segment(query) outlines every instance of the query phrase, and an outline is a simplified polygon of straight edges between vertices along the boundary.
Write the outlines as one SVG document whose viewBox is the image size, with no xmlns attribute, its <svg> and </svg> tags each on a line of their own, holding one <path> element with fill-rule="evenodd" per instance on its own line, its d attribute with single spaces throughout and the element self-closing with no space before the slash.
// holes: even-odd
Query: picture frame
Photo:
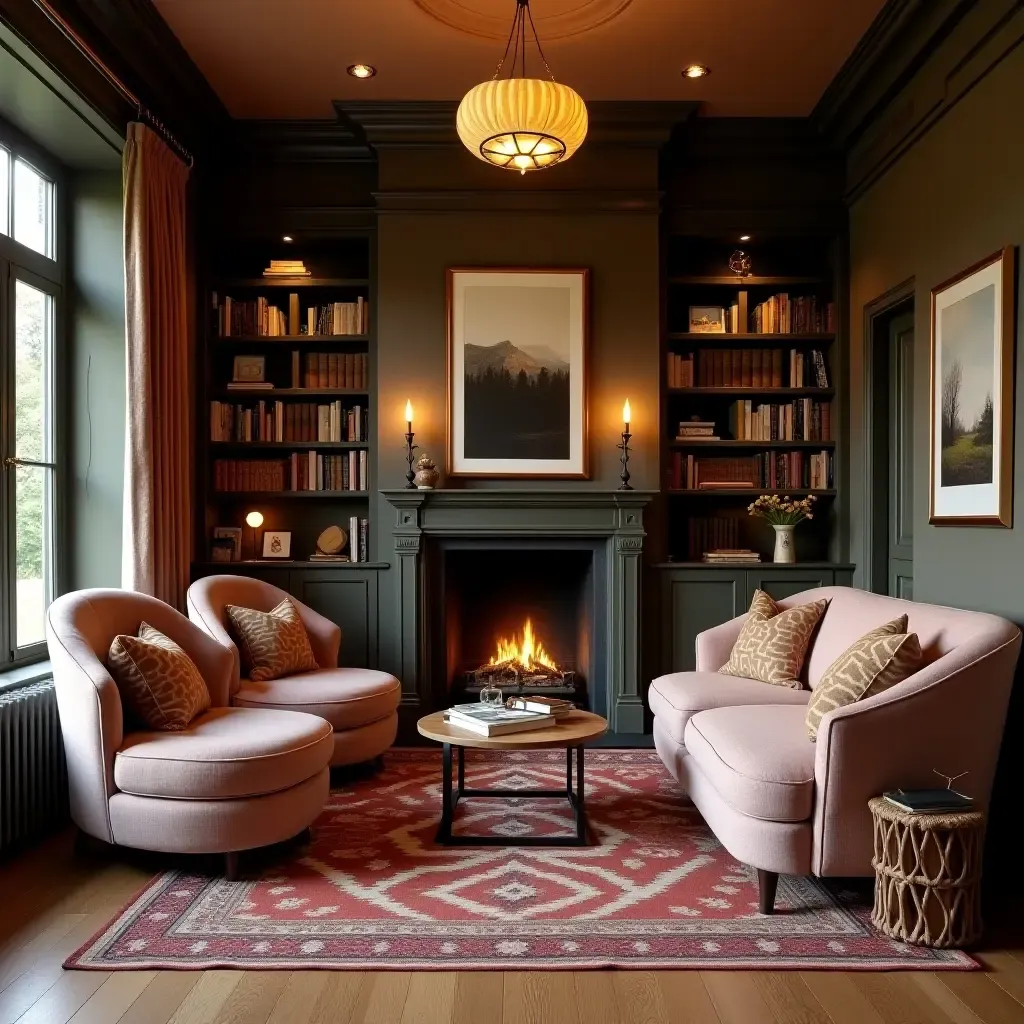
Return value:
<svg viewBox="0 0 1024 1024">
<path fill-rule="evenodd" d="M 725 308 L 721 306 L 689 306 L 689 333 L 706 333 L 711 334 L 726 333 Z"/>
<path fill-rule="evenodd" d="M 210 561 L 216 563 L 229 563 L 234 561 L 234 549 L 232 541 L 226 538 L 220 539 L 215 538 L 211 541 L 210 550 Z"/>
<path fill-rule="evenodd" d="M 261 355 L 235 355 L 233 361 L 233 383 L 239 383 L 252 384 L 265 382 L 266 357 Z"/>
<path fill-rule="evenodd" d="M 222 541 L 231 541 L 231 556 L 230 561 L 242 561 L 242 550 L 243 532 L 241 527 L 214 527 L 212 533 L 212 538 L 214 542 Z"/>
<path fill-rule="evenodd" d="M 292 535 L 291 531 L 268 531 L 263 532 L 262 558 L 266 559 L 287 560 L 291 558 L 291 545 Z"/>
<path fill-rule="evenodd" d="M 449 477 L 585 479 L 589 476 L 588 385 L 590 271 L 585 268 L 449 268 L 447 275 L 447 472 Z"/>
<path fill-rule="evenodd" d="M 929 524 L 1012 528 L 1014 390 L 1016 249 L 1008 246 L 962 271 L 931 290 L 930 373 L 930 487 Z"/>
</svg>

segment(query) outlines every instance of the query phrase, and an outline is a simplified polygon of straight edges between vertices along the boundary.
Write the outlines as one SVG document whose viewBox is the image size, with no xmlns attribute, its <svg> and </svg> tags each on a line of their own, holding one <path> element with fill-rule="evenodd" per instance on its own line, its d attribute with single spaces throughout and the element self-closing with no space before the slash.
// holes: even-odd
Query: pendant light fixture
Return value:
<svg viewBox="0 0 1024 1024">
<path fill-rule="evenodd" d="M 588 126 L 587 110 L 582 98 L 570 87 L 557 83 L 544 56 L 532 17 L 529 0 L 516 0 L 516 12 L 505 52 L 491 81 L 478 84 L 466 94 L 458 108 L 456 124 L 460 139 L 474 156 L 496 166 L 525 173 L 546 168 L 571 157 L 585 139 Z M 550 80 L 527 77 L 527 21 L 541 62 Z M 500 78 L 511 53 L 509 77 Z M 519 78 L 515 73 L 518 60 Z"/>
</svg>

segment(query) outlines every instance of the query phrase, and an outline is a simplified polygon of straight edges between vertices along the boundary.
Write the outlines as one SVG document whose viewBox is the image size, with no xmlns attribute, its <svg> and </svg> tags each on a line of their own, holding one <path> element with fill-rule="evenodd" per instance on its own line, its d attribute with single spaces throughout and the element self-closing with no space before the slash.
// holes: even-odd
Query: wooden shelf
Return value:
<svg viewBox="0 0 1024 1024">
<path fill-rule="evenodd" d="M 743 387 L 691 387 L 687 388 L 670 388 L 666 389 L 669 395 L 680 394 L 695 396 L 705 396 L 734 397 L 738 398 L 767 395 L 773 395 L 781 397 L 811 397 L 828 398 L 833 397 L 835 392 L 833 388 Z"/>
<path fill-rule="evenodd" d="M 258 441 L 210 441 L 210 446 L 215 449 L 244 449 L 248 450 L 261 449 L 292 450 L 296 449 L 311 450 L 367 450 L 370 446 L 368 441 L 354 442 L 312 442 L 294 441 L 280 442 Z"/>
<path fill-rule="evenodd" d="M 231 491 L 219 491 L 215 490 L 211 492 L 215 499 L 237 499 L 242 500 L 275 499 L 285 498 L 290 499 L 356 499 L 369 497 L 370 491 Z"/>
<path fill-rule="evenodd" d="M 742 346 L 751 347 L 767 346 L 778 347 L 780 343 L 789 344 L 829 346 L 835 339 L 835 334 L 831 332 L 825 333 L 748 333 L 736 332 L 730 333 L 670 332 L 667 336 L 669 340 L 690 342 L 703 344 L 711 342 L 713 346 L 734 347 L 733 342 L 742 342 Z"/>
<path fill-rule="evenodd" d="M 739 488 L 731 489 L 685 489 L 667 488 L 666 493 L 673 496 L 708 497 L 733 497 L 737 496 L 754 497 L 761 495 L 774 495 L 796 497 L 812 495 L 819 497 L 832 497 L 838 493 L 835 489 L 822 490 L 796 489 Z"/>
<path fill-rule="evenodd" d="M 669 285 L 712 286 L 732 286 L 739 289 L 762 286 L 823 286 L 831 283 L 831 278 L 813 275 L 748 276 L 744 278 L 734 275 L 674 275 L 669 277 Z"/>
<path fill-rule="evenodd" d="M 219 400 L 229 399 L 234 396 L 239 396 L 249 398 L 260 397 L 287 398 L 339 397 L 346 396 L 369 396 L 369 391 L 365 389 L 333 388 L 275 388 L 273 389 L 226 389 L 213 392 L 212 398 Z"/>
<path fill-rule="evenodd" d="M 668 445 L 673 448 L 700 448 L 705 449 L 722 448 L 745 449 L 827 449 L 835 447 L 836 441 L 778 440 L 736 440 L 728 439 L 716 441 L 684 440 L 672 439 Z"/>
<path fill-rule="evenodd" d="M 389 562 L 367 561 L 303 560 L 262 558 L 229 561 L 225 562 L 199 561 L 192 563 L 194 567 L 206 570 L 213 569 L 224 572 L 231 571 L 226 568 L 243 566 L 247 568 L 262 567 L 317 570 L 326 568 L 332 570 L 382 570 L 391 568 Z"/>
<path fill-rule="evenodd" d="M 363 343 L 369 342 L 369 335 L 357 334 L 316 335 L 232 335 L 228 336 L 216 335 L 211 338 L 211 342 L 218 345 L 257 344 L 284 345 Z"/>
<path fill-rule="evenodd" d="M 230 288 L 368 288 L 370 284 L 369 278 L 298 277 L 268 278 L 262 276 L 251 278 L 230 278 L 219 281 L 220 289 Z"/>
</svg>

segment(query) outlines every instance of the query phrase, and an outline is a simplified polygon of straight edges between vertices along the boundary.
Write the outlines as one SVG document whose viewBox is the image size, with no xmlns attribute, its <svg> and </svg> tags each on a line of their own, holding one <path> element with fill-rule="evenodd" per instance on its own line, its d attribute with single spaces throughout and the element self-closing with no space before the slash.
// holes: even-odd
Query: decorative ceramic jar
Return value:
<svg viewBox="0 0 1024 1024">
<path fill-rule="evenodd" d="M 415 486 L 419 489 L 433 489 L 436 485 L 440 477 L 434 462 L 427 454 L 422 454 L 416 462 L 417 469 L 414 478 Z"/>
</svg>

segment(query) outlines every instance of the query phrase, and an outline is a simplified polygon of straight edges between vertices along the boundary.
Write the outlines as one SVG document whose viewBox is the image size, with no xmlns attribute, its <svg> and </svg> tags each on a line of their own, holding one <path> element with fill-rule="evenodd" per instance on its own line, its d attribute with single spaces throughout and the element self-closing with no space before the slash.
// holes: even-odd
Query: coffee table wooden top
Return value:
<svg viewBox="0 0 1024 1024">
<path fill-rule="evenodd" d="M 418 732 L 422 735 L 438 742 L 469 748 L 500 749 L 529 749 L 579 746 L 604 734 L 608 728 L 608 721 L 600 716 L 586 711 L 575 710 L 559 721 L 545 728 L 491 737 L 485 737 L 451 725 L 444 721 L 444 712 L 437 712 L 420 719 L 417 724 Z"/>
</svg>

